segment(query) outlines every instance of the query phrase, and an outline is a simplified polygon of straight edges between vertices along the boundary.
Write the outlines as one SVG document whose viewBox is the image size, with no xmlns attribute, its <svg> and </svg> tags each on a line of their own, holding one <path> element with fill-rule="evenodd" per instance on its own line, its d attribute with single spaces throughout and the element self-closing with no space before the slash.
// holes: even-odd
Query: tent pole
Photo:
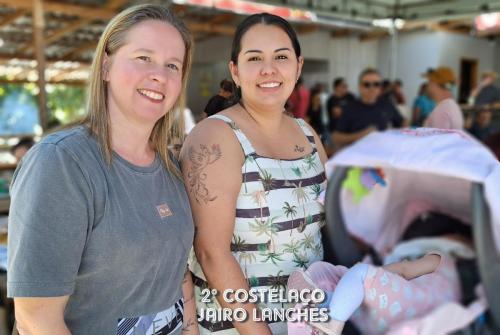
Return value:
<svg viewBox="0 0 500 335">
<path fill-rule="evenodd" d="M 43 4 L 43 0 L 33 0 L 33 37 L 35 44 L 35 54 L 37 63 L 38 79 L 38 86 L 39 90 L 38 95 L 39 119 L 42 130 L 46 132 L 48 122 L 46 88 L 45 74 L 46 62 L 44 52 L 45 48 L 44 25 L 45 27 Z"/>
</svg>

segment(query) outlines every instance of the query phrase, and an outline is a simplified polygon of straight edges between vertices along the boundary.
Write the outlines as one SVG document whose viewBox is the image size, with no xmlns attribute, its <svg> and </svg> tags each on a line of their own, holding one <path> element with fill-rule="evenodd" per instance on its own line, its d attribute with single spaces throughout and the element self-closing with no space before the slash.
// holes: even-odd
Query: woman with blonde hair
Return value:
<svg viewBox="0 0 500 335">
<path fill-rule="evenodd" d="M 182 99 L 191 62 L 192 38 L 185 25 L 164 7 L 153 5 L 141 5 L 126 9 L 111 20 L 100 38 L 93 61 L 89 86 L 88 115 L 83 125 L 49 135 L 33 148 L 18 167 L 13 180 L 9 230 L 8 296 L 14 297 L 18 327 L 21 334 L 180 334 L 182 330 L 198 334 L 190 276 L 186 271 L 187 256 L 192 244 L 193 226 L 186 193 L 175 158 L 169 153 L 168 146 L 172 141 L 174 113 Z"/>
</svg>

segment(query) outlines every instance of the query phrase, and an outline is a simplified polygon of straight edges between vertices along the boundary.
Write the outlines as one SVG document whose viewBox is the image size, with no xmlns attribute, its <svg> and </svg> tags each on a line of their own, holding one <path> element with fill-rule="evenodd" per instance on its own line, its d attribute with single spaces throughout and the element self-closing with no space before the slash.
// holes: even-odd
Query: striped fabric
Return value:
<svg viewBox="0 0 500 335">
<path fill-rule="evenodd" d="M 232 128 L 240 143 L 245 155 L 245 159 L 242 169 L 243 182 L 237 200 L 235 226 L 231 249 L 251 287 L 264 287 L 285 288 L 288 276 L 292 271 L 306 267 L 313 262 L 321 260 L 323 256 L 320 229 L 324 223 L 324 209 L 317 199 L 326 186 L 326 179 L 323 166 L 320 160 L 312 134 L 302 119 L 296 119 L 312 147 L 312 152 L 298 159 L 287 160 L 264 157 L 256 153 L 251 143 L 231 119 L 221 115 L 215 115 L 211 117 L 224 121 Z M 200 266 L 192 253 L 190 259 L 190 267 L 193 274 L 198 309 L 220 308 L 216 300 L 207 304 L 200 302 L 202 289 L 208 287 Z M 202 320 L 200 329 L 201 333 L 238 334 L 230 322 L 213 322 Z M 270 322 L 274 334 L 286 333 L 286 324 L 282 322 Z M 268 303 L 266 307 L 286 308 L 286 305 Z"/>
<path fill-rule="evenodd" d="M 117 331 L 116 335 L 168 335 L 176 333 L 179 333 L 182 326 L 184 303 L 182 298 L 169 308 L 161 312 L 134 318 L 122 318 L 118 320 Z"/>
</svg>

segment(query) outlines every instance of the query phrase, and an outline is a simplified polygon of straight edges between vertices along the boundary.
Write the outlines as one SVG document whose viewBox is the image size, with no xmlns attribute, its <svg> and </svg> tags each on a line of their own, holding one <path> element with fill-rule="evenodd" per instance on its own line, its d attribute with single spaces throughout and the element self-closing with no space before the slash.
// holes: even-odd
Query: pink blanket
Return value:
<svg viewBox="0 0 500 335">
<path fill-rule="evenodd" d="M 448 303 L 441 305 L 422 317 L 407 321 L 394 325 L 387 331 L 386 335 L 444 335 L 463 328 L 471 323 L 487 310 L 487 304 L 481 285 L 476 291 L 479 299 L 465 308 L 458 303 Z M 315 262 L 306 272 L 319 288 L 328 291 L 333 291 L 341 277 L 348 269 L 343 266 L 334 266 L 325 262 Z M 314 331 L 308 324 L 301 322 L 288 322 L 288 335 L 317 335 L 317 331 Z M 297 304 L 296 308 L 301 307 Z M 370 332 L 364 332 L 365 335 Z"/>
</svg>

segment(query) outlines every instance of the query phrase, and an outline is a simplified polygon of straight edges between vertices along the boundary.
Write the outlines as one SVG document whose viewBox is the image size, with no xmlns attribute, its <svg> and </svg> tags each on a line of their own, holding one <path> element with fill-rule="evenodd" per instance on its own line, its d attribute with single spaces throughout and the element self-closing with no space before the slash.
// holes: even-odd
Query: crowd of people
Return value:
<svg viewBox="0 0 500 335">
<path fill-rule="evenodd" d="M 277 319 L 263 322 L 250 318 L 244 322 L 214 321 L 202 311 L 211 307 L 245 310 L 249 315 L 264 307 L 277 308 L 272 302 L 261 305 L 248 301 L 231 303 L 218 294 L 207 301 L 206 292 L 285 286 L 289 275 L 323 259 L 322 229 L 326 213 L 319 199 L 327 184 L 324 166 L 328 156 L 323 144 L 344 147 L 375 131 L 414 124 L 455 129 L 464 127 L 463 116 L 450 91 L 457 79 L 448 67 L 426 71 L 427 85 L 415 104 L 418 111 L 411 120 L 402 116 L 397 106 L 405 103 L 401 82 L 390 83 L 385 90 L 381 74 L 375 69 L 363 69 L 358 80 L 359 97 L 349 92 L 345 79 L 335 78 L 329 95 L 320 84 L 308 91 L 300 78 L 304 62 L 298 37 L 289 22 L 278 16 L 266 13 L 247 16 L 235 30 L 229 63 L 231 78 L 220 81 L 220 91 L 209 100 L 204 111 L 208 117 L 191 129 L 177 157 L 168 149 L 178 141 L 176 128 L 192 60 L 192 37 L 183 22 L 160 5 L 139 5 L 128 8 L 110 21 L 97 45 L 90 77 L 87 117 L 81 124 L 46 136 L 21 159 L 12 182 L 9 224 L 8 295 L 15 300 L 17 327 L 22 334 L 221 334 L 287 334 L 287 324 Z M 398 264 L 383 270 L 411 281 L 417 274 L 437 272 L 440 257 L 426 256 L 416 274 L 408 275 Z M 491 115 L 479 114 L 470 131 L 488 138 Z M 494 95 L 485 81 L 474 95 L 476 103 Z"/>
<path fill-rule="evenodd" d="M 304 84 L 303 77 L 299 78 L 285 106 L 286 112 L 296 118 L 304 119 L 319 135 L 328 155 L 376 130 L 382 131 L 388 128 L 410 127 L 434 127 L 444 129 L 463 129 L 482 142 L 489 143 L 494 142 L 493 135 L 500 131 L 500 126 L 493 118 L 494 110 L 498 110 L 500 103 L 500 90 L 494 84 L 497 78 L 496 72 L 488 71 L 483 74 L 480 82 L 470 95 L 469 104 L 474 110 L 466 115 L 453 96 L 454 87 L 458 84 L 454 71 L 448 67 L 439 67 L 435 69 L 430 69 L 422 75 L 427 80 L 421 84 L 417 95 L 411 107 L 407 106 L 407 101 L 402 89 L 403 83 L 398 78 L 392 82 L 387 79 L 383 79 L 377 69 L 367 68 L 361 72 L 358 79 L 358 97 L 349 91 L 345 78 L 339 77 L 333 80 L 331 94 L 326 93 L 323 84 L 315 84 L 309 90 Z M 205 109 L 205 117 L 210 116 L 233 104 L 233 82 L 227 79 L 222 79 L 220 92 L 209 100 Z M 411 112 L 407 113 L 408 108 Z"/>
<path fill-rule="evenodd" d="M 402 90 L 402 82 L 398 79 L 392 82 L 382 78 L 378 70 L 369 68 L 362 71 L 358 80 L 358 98 L 350 93 L 344 78 L 335 78 L 332 85 L 333 90 L 324 104 L 322 85 L 316 84 L 309 90 L 299 81 L 288 102 L 288 110 L 294 117 L 306 119 L 322 137 L 323 143 L 327 146 L 333 142 L 338 149 L 357 140 L 374 130 L 384 130 L 390 127 L 433 127 L 445 129 L 464 129 L 482 142 L 500 130 L 492 121 L 493 112 L 500 106 L 500 90 L 494 85 L 496 73 L 489 71 L 484 73 L 478 87 L 471 92 L 470 104 L 474 106 L 474 111 L 466 117 L 452 94 L 457 82 L 456 74 L 448 67 L 439 67 L 428 71 L 422 75 L 428 80 L 421 84 L 418 94 L 414 101 L 409 115 L 405 115 L 407 101 Z M 303 97 L 300 105 L 296 102 L 298 96 Z M 305 114 L 303 106 L 308 104 L 309 108 Z M 308 103 L 303 101 L 309 97 Z"/>
<path fill-rule="evenodd" d="M 373 131 L 382 131 L 389 128 L 412 127 L 432 127 L 444 129 L 464 129 L 483 143 L 500 130 L 500 126 L 494 122 L 493 113 L 500 107 L 500 90 L 494 85 L 498 75 L 492 71 L 484 72 L 477 87 L 471 91 L 468 103 L 473 109 L 472 113 L 465 114 L 453 95 L 454 89 L 458 83 L 455 73 L 451 68 L 444 66 L 429 70 L 421 75 L 425 80 L 420 86 L 413 104 L 409 106 L 403 90 L 403 82 L 399 79 L 393 80 L 383 79 L 378 70 L 373 68 L 366 68 L 360 74 L 358 80 L 358 97 L 351 92 L 344 77 L 338 77 L 333 80 L 331 93 L 327 93 L 324 84 L 316 83 L 310 88 L 306 87 L 303 78 L 299 77 L 292 92 L 285 105 L 286 112 L 293 117 L 305 120 L 318 134 L 329 156 L 341 148 L 352 143 Z M 213 115 L 236 103 L 234 82 L 226 78 L 220 82 L 220 91 L 209 99 L 203 112 L 202 119 Z"/>
</svg>

